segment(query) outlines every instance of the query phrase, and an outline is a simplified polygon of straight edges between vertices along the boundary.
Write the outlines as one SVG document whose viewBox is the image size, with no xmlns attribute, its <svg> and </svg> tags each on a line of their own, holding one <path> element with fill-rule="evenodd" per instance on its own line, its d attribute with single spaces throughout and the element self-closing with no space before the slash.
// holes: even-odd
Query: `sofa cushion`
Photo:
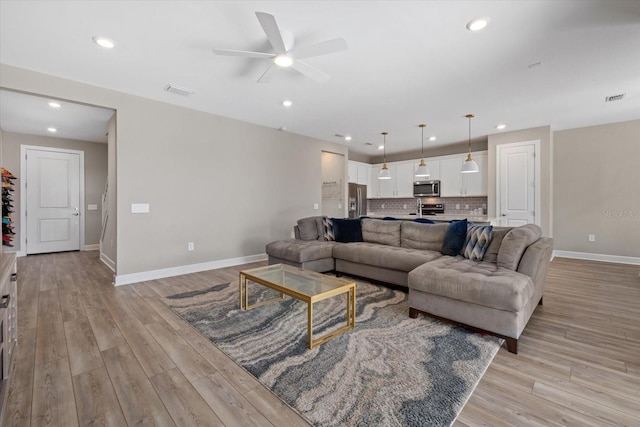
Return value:
<svg viewBox="0 0 640 427">
<path fill-rule="evenodd" d="M 492 226 L 472 225 L 468 225 L 466 238 L 463 247 L 462 254 L 464 257 L 473 261 L 481 261 L 490 243 L 492 236 Z"/>
<path fill-rule="evenodd" d="M 289 239 L 272 242 L 266 245 L 266 253 L 271 256 L 293 262 L 302 263 L 327 258 L 332 258 L 333 254 L 333 248 L 336 244 L 335 242 L 321 241 L 305 241 L 293 239 Z"/>
<path fill-rule="evenodd" d="M 401 225 L 402 221 L 379 220 L 373 219 L 364 219 L 362 222 L 362 233 L 363 241 L 367 242 L 399 247 L 400 243 Z"/>
<path fill-rule="evenodd" d="M 318 233 L 318 221 L 321 221 L 321 217 L 315 216 L 299 219 L 297 222 L 300 234 L 300 239 L 305 241 L 316 240 L 323 235 Z"/>
<path fill-rule="evenodd" d="M 482 262 L 478 263 L 459 256 L 454 257 L 445 256 L 418 267 L 409 273 L 408 285 L 411 293 L 413 289 L 428 293 L 450 298 L 505 311 L 518 311 L 524 308 L 531 299 L 535 290 L 533 282 L 530 277 L 512 270 L 499 267 L 493 263 Z"/>
<path fill-rule="evenodd" d="M 497 263 L 497 255 L 499 251 L 502 241 L 504 237 L 508 232 L 512 230 L 512 227 L 497 227 L 493 226 L 491 241 L 487 249 L 483 258 L 483 261 Z"/>
<path fill-rule="evenodd" d="M 452 221 L 447 229 L 445 233 L 444 240 L 440 251 L 444 255 L 456 256 L 461 252 L 466 238 L 467 226 L 467 219 L 457 221 Z"/>
<path fill-rule="evenodd" d="M 363 241 L 362 235 L 361 220 L 359 219 L 344 219 L 332 218 L 335 241 L 344 243 L 351 242 L 359 242 Z"/>
<path fill-rule="evenodd" d="M 541 228 L 534 224 L 527 224 L 522 226 L 514 228 L 505 235 L 499 250 L 497 257 L 497 266 L 506 268 L 512 270 L 517 270 L 522 255 L 527 247 L 539 239 L 542 234 Z"/>
<path fill-rule="evenodd" d="M 422 251 L 392 246 L 382 245 L 366 242 L 360 242 L 335 246 L 333 253 L 334 258 L 357 263 L 408 272 L 420 265 L 433 260 L 441 256 L 440 252 L 432 251 Z"/>
<path fill-rule="evenodd" d="M 447 223 L 437 224 L 425 224 L 416 222 L 404 221 L 401 227 L 401 246 L 406 248 L 423 250 L 440 251 L 443 243 L 445 234 L 449 226 Z"/>
</svg>

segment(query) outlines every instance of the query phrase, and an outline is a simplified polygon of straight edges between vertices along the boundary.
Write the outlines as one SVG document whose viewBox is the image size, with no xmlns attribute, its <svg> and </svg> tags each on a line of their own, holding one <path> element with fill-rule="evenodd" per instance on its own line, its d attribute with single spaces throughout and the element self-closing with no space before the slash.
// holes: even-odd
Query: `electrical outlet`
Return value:
<svg viewBox="0 0 640 427">
<path fill-rule="evenodd" d="M 385 208 L 385 204 L 382 204 L 381 207 L 383 210 Z"/>
<path fill-rule="evenodd" d="M 595 234 L 589 234 L 588 237 L 589 242 L 594 242 L 596 241 L 596 237 Z"/>
<path fill-rule="evenodd" d="M 318 203 L 314 203 L 313 208 L 314 210 L 318 210 L 319 209 L 319 205 Z"/>
<path fill-rule="evenodd" d="M 465 209 L 469 209 L 469 205 L 467 204 L 465 204 Z"/>
<path fill-rule="evenodd" d="M 188 251 L 193 251 L 195 249 L 194 242 L 188 242 Z"/>
<path fill-rule="evenodd" d="M 455 207 L 456 205 L 456 210 L 459 210 L 460 208 L 460 204 L 456 204 Z"/>
<path fill-rule="evenodd" d="M 406 210 L 407 208 L 407 204 L 403 204 L 403 209 Z"/>
</svg>

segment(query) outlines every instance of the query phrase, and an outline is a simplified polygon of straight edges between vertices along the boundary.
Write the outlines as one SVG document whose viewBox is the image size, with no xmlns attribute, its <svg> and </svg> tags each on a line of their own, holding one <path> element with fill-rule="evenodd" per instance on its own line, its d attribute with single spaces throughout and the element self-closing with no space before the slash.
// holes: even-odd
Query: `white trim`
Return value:
<svg viewBox="0 0 640 427">
<path fill-rule="evenodd" d="M 85 245 L 85 188 L 84 151 L 49 147 L 44 146 L 20 145 L 20 172 L 24 178 L 20 180 L 20 250 L 21 256 L 27 255 L 27 245 L 26 241 L 27 229 L 26 209 L 27 205 L 27 195 L 26 191 L 27 175 L 27 162 L 26 158 L 27 150 L 31 150 L 75 154 L 79 155 L 79 211 L 81 219 L 79 226 L 79 248 L 82 249 Z"/>
<path fill-rule="evenodd" d="M 82 251 L 92 251 L 99 250 L 100 248 L 100 244 L 93 244 L 89 245 L 85 245 L 82 249 Z"/>
<path fill-rule="evenodd" d="M 115 273 L 115 262 L 112 260 L 102 252 L 100 254 L 100 260 L 110 269 Z"/>
<path fill-rule="evenodd" d="M 553 250 L 553 257 L 578 259 L 625 264 L 640 265 L 640 257 L 616 256 L 617 255 L 599 254 L 569 251 Z"/>
<path fill-rule="evenodd" d="M 129 274 L 117 275 L 115 277 L 114 285 L 117 286 L 131 284 L 146 281 L 159 279 L 181 275 L 216 269 L 228 267 L 267 260 L 267 253 L 235 258 L 214 261 L 155 270 Z"/>
<path fill-rule="evenodd" d="M 496 145 L 496 165 L 495 169 L 496 173 L 496 189 L 495 208 L 496 218 L 501 219 L 501 173 L 500 165 L 501 151 L 502 149 L 529 145 L 534 145 L 534 171 L 535 175 L 534 182 L 535 187 L 534 198 L 534 223 L 540 227 L 541 221 L 541 157 L 540 140 L 530 140 L 532 141 L 527 141 L 505 144 L 500 144 Z"/>
</svg>

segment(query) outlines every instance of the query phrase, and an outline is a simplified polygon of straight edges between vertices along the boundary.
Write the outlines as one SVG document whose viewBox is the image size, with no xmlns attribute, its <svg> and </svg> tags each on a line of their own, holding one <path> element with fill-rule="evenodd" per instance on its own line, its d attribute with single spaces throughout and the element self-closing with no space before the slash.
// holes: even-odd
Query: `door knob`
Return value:
<svg viewBox="0 0 640 427">
<path fill-rule="evenodd" d="M 71 215 L 75 216 L 79 216 L 79 213 L 74 213 Z"/>
<path fill-rule="evenodd" d="M 507 215 L 508 214 L 503 214 L 505 213 L 501 214 L 501 216 L 506 217 Z"/>
</svg>

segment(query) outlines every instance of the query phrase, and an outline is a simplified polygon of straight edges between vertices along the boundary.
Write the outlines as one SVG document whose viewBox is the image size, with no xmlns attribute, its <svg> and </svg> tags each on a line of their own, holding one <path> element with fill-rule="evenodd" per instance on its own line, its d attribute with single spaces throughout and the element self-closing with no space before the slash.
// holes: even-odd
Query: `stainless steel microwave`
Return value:
<svg viewBox="0 0 640 427">
<path fill-rule="evenodd" d="M 415 181 L 413 186 L 414 192 L 414 197 L 440 197 L 440 180 L 430 180 L 428 181 Z"/>
</svg>

